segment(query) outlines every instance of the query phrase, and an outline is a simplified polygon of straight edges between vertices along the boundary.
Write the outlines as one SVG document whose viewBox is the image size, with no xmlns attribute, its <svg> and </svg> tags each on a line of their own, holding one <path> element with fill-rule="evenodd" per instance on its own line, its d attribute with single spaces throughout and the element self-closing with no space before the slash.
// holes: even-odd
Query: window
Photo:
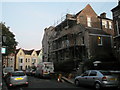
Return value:
<svg viewBox="0 0 120 90">
<path fill-rule="evenodd" d="M 20 66 L 20 70 L 22 70 L 22 66 Z"/>
<path fill-rule="evenodd" d="M 28 59 L 28 62 L 30 62 L 30 59 Z"/>
<path fill-rule="evenodd" d="M 112 22 L 109 22 L 109 29 L 112 29 Z"/>
<path fill-rule="evenodd" d="M 102 21 L 102 25 L 106 28 L 107 28 L 107 21 L 103 20 L 105 21 Z"/>
<path fill-rule="evenodd" d="M 99 71 L 104 75 L 111 75 L 111 72 L 107 71 Z"/>
<path fill-rule="evenodd" d="M 87 23 L 88 27 L 91 27 L 91 18 L 89 17 L 87 17 Z"/>
<path fill-rule="evenodd" d="M 21 72 L 16 72 L 12 73 L 12 76 L 25 76 L 25 73 Z"/>
<path fill-rule="evenodd" d="M 27 59 L 26 57 L 26 61 L 27 63 Z"/>
<path fill-rule="evenodd" d="M 36 59 L 34 57 L 32 60 L 32 63 L 36 63 Z"/>
<path fill-rule="evenodd" d="M 87 71 L 83 73 L 82 76 L 88 76 L 89 72 L 90 71 Z"/>
<path fill-rule="evenodd" d="M 119 25 L 117 20 L 116 22 L 117 34 L 120 35 L 120 30 Z"/>
<path fill-rule="evenodd" d="M 105 28 L 109 28 L 107 26 L 107 21 L 105 21 Z"/>
<path fill-rule="evenodd" d="M 23 59 L 19 59 L 19 63 L 23 63 Z"/>
<path fill-rule="evenodd" d="M 84 37 L 82 37 L 81 40 L 81 44 L 84 45 Z"/>
<path fill-rule="evenodd" d="M 97 76 L 97 72 L 93 71 L 92 70 L 89 76 Z"/>
<path fill-rule="evenodd" d="M 27 66 L 26 64 L 26 68 L 27 70 Z"/>
<path fill-rule="evenodd" d="M 22 53 L 19 54 L 22 55 Z"/>
<path fill-rule="evenodd" d="M 102 37 L 98 36 L 97 38 L 98 42 L 98 45 L 102 45 Z"/>
<path fill-rule="evenodd" d="M 66 40 L 66 46 L 69 46 L 69 40 Z"/>
</svg>

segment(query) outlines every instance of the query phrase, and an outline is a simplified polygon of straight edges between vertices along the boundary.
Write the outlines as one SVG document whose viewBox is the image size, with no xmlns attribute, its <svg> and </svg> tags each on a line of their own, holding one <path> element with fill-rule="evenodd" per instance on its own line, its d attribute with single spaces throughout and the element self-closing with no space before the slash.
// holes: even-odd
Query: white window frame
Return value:
<svg viewBox="0 0 120 90">
<path fill-rule="evenodd" d="M 105 28 L 108 28 L 107 23 L 107 21 L 105 21 Z"/>
<path fill-rule="evenodd" d="M 109 22 L 109 29 L 112 29 L 112 22 Z"/>
<path fill-rule="evenodd" d="M 91 17 L 87 17 L 87 25 L 88 27 L 92 27 L 91 22 Z"/>
</svg>

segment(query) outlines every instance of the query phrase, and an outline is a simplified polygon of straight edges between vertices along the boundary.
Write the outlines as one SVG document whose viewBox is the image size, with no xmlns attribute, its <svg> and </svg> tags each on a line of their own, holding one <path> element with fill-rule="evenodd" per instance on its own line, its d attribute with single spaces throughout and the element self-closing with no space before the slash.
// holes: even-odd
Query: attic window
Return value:
<svg viewBox="0 0 120 90">
<path fill-rule="evenodd" d="M 22 55 L 22 53 L 19 54 Z"/>
<path fill-rule="evenodd" d="M 87 17 L 87 26 L 90 27 L 91 27 L 91 18 L 89 17 Z"/>
</svg>

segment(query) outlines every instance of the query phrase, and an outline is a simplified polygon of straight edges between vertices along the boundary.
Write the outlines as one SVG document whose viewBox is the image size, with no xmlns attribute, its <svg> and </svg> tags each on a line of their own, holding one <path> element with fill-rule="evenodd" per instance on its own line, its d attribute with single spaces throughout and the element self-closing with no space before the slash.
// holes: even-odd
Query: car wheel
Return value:
<svg viewBox="0 0 120 90">
<path fill-rule="evenodd" d="M 101 90 L 101 85 L 99 83 L 95 83 L 95 90 Z"/>
<path fill-rule="evenodd" d="M 25 84 L 25 87 L 28 87 L 28 84 Z"/>
<path fill-rule="evenodd" d="M 80 86 L 79 81 L 80 80 L 75 80 L 75 84 L 76 86 Z"/>
</svg>

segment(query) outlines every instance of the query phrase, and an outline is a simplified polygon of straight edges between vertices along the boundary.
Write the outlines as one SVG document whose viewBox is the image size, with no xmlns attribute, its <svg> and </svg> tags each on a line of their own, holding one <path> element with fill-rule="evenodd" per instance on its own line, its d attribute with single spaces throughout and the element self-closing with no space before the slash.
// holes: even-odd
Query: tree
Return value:
<svg viewBox="0 0 120 90">
<path fill-rule="evenodd" d="M 5 36 L 6 37 L 6 41 L 4 42 L 2 42 L 2 46 L 6 46 L 6 55 L 5 53 L 6 56 L 12 53 L 15 53 L 15 50 L 18 43 L 17 43 L 15 39 L 15 35 L 9 30 L 11 28 L 7 27 L 6 27 L 5 23 L 0 23 L 0 25 L 2 28 L 2 36 Z"/>
</svg>

